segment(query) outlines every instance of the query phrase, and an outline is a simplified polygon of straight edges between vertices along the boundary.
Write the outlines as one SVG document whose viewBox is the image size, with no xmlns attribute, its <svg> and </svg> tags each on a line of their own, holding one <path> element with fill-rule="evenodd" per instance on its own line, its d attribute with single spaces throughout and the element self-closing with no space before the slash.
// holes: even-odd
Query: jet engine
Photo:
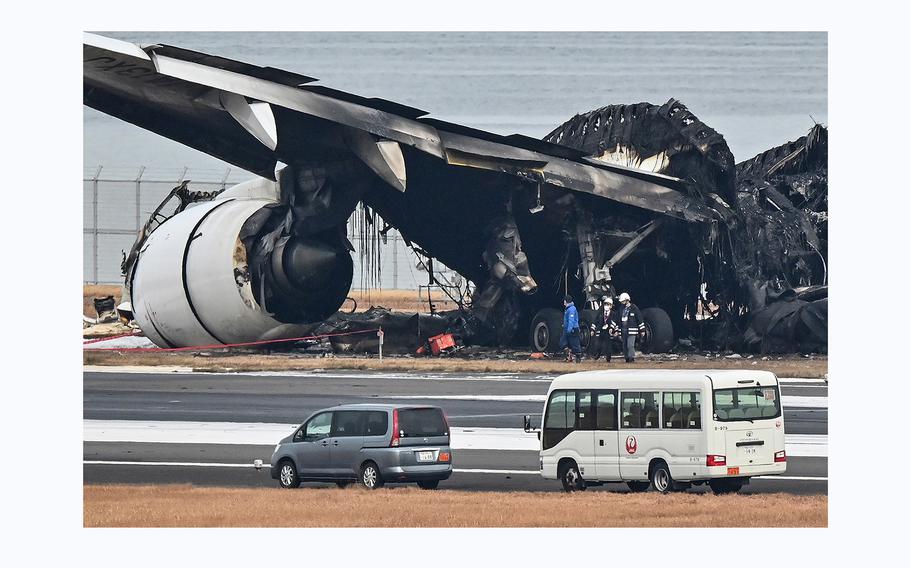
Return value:
<svg viewBox="0 0 910 568">
<path fill-rule="evenodd" d="M 287 222 L 294 218 L 291 208 L 282 205 L 277 184 L 264 179 L 233 187 L 212 200 L 190 204 L 156 227 L 137 243 L 127 279 L 135 319 L 149 338 L 160 347 L 174 347 L 240 343 L 294 336 L 301 331 L 299 325 L 322 320 L 339 309 L 348 293 L 353 275 L 350 245 L 344 237 L 344 226 L 319 230 L 309 235 L 296 223 Z"/>
</svg>

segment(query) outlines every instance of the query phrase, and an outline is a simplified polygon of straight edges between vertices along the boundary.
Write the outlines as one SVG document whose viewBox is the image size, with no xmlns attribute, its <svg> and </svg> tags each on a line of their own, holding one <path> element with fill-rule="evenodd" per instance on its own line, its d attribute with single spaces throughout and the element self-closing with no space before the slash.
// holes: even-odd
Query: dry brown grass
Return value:
<svg viewBox="0 0 910 568">
<path fill-rule="evenodd" d="M 354 290 L 349 294 L 357 303 L 357 311 L 364 311 L 373 306 L 380 306 L 391 309 L 412 312 L 429 313 L 429 306 L 427 302 L 427 292 L 423 291 L 423 296 L 419 297 L 416 290 Z M 83 285 L 83 306 L 84 314 L 90 317 L 96 317 L 92 301 L 92 297 L 114 296 L 116 303 L 120 304 L 121 294 L 121 287 L 117 285 Z M 434 291 L 431 296 L 437 310 L 451 310 L 457 308 L 456 304 L 448 299 L 444 294 L 438 291 Z M 349 310 L 352 304 L 348 301 L 341 307 L 345 311 Z"/>
<path fill-rule="evenodd" d="M 89 527 L 823 527 L 827 526 L 827 496 L 797 496 L 780 494 L 725 496 L 685 494 L 626 494 L 601 491 L 567 495 L 562 493 L 425 491 L 414 488 L 397 488 L 370 492 L 359 488 L 282 490 L 277 488 L 202 488 L 184 485 L 134 486 L 112 485 L 85 485 L 84 490 L 84 526 Z"/>
<path fill-rule="evenodd" d="M 609 364 L 603 361 L 586 361 L 579 364 L 569 364 L 556 360 L 459 359 L 453 358 L 386 358 L 381 362 L 375 357 L 296 357 L 278 354 L 266 355 L 234 355 L 200 356 L 187 353 L 122 352 L 106 351 L 85 351 L 83 357 L 84 365 L 131 366 L 180 366 L 208 372 L 277 371 L 331 369 L 386 371 L 502 373 L 507 372 L 562 373 L 586 370 L 639 368 L 672 369 L 736 369 L 769 370 L 781 377 L 821 378 L 827 374 L 827 358 L 804 358 L 796 356 L 778 360 L 707 358 L 697 355 L 690 356 L 685 360 L 638 359 L 634 364 L 626 364 L 620 359 Z"/>
<path fill-rule="evenodd" d="M 373 306 L 380 306 L 394 310 L 419 313 L 429 313 L 430 309 L 427 300 L 427 293 L 424 289 L 421 297 L 416 290 L 354 290 L 348 295 L 357 301 L 357 311 L 364 311 Z M 437 310 L 441 311 L 457 309 L 457 305 L 441 292 L 433 291 L 431 295 L 432 300 Z M 350 302 L 346 302 L 341 309 L 350 310 Z"/>
</svg>

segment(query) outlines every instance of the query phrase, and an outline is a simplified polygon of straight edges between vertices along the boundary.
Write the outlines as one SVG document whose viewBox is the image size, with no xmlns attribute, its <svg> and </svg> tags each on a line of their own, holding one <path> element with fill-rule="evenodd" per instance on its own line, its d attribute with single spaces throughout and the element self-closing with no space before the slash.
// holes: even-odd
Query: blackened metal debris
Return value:
<svg viewBox="0 0 910 568">
<path fill-rule="evenodd" d="M 627 290 L 661 330 L 661 350 L 678 338 L 709 348 L 747 347 L 758 350 L 825 350 L 827 322 L 827 130 L 818 125 L 799 140 L 774 148 L 738 165 L 722 135 L 703 123 L 683 103 L 612 105 L 575 116 L 540 140 L 495 134 L 430 118 L 418 109 L 309 84 L 313 78 L 166 46 L 139 46 L 87 34 L 83 49 L 85 104 L 279 182 L 279 196 L 247 219 L 239 235 L 249 267 L 232 274 L 240 282 L 249 282 L 257 305 L 281 324 L 265 335 L 293 337 L 303 329 L 336 330 L 374 324 L 383 318 L 405 338 L 425 336 L 414 328 L 458 332 L 462 341 L 506 345 L 541 340 L 540 350 L 555 348 L 559 322 L 552 312 L 566 292 L 577 298 L 583 324 L 603 296 Z M 352 248 L 345 235 L 346 222 L 359 205 L 358 227 L 369 246 L 358 251 L 366 265 L 378 267 L 379 242 L 391 226 L 397 228 L 405 240 L 473 282 L 476 291 L 469 306 L 449 318 L 398 322 L 391 314 L 333 316 L 345 300 L 353 277 Z M 127 286 L 142 245 L 141 237 L 124 263 Z M 159 208 L 144 233 L 167 219 L 160 211 L 181 212 L 182 204 Z"/>
</svg>

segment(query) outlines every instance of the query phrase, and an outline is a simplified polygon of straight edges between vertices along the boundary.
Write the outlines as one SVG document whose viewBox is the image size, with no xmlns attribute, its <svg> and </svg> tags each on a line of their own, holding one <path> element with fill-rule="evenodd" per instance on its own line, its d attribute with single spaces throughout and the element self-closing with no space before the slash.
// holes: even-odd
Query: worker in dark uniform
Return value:
<svg viewBox="0 0 910 568">
<path fill-rule="evenodd" d="M 643 338 L 646 332 L 644 323 L 639 309 L 636 305 L 631 303 L 630 295 L 624 292 L 618 297 L 622 305 L 619 311 L 620 313 L 620 329 L 624 356 L 626 362 L 634 362 L 636 339 L 640 334 Z"/>
<path fill-rule="evenodd" d="M 580 362 L 582 353 L 580 336 L 579 319 L 577 310 L 570 295 L 566 295 L 564 299 L 564 309 L 565 307 L 563 326 L 563 331 L 560 340 L 560 348 L 565 349 L 566 358 L 566 362 L 571 362 L 574 354 L 576 364 Z"/>
<path fill-rule="evenodd" d="M 608 296 L 603 296 L 601 308 L 598 313 L 597 321 L 591 323 L 590 356 L 595 359 L 599 359 L 604 356 L 607 362 L 611 362 L 612 348 L 612 338 L 619 333 L 619 329 L 615 319 L 615 312 L 613 308 L 613 299 Z"/>
</svg>

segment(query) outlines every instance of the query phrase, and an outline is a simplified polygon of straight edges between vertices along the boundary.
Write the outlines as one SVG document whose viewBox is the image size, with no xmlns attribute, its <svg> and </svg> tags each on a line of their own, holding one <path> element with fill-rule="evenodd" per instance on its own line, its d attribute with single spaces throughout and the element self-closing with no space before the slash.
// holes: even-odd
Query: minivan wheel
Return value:
<svg viewBox="0 0 910 568">
<path fill-rule="evenodd" d="M 587 487 L 584 480 L 581 475 L 575 462 L 568 462 L 562 466 L 559 476 L 562 483 L 563 488 L 566 492 L 581 491 L 585 490 Z"/>
<path fill-rule="evenodd" d="M 433 490 L 437 488 L 439 484 L 439 480 L 432 480 L 430 481 L 418 481 L 417 484 L 421 489 L 429 490 Z"/>
<path fill-rule="evenodd" d="M 376 489 L 380 487 L 384 484 L 378 466 L 372 462 L 367 462 L 362 466 L 360 474 L 360 481 L 362 485 L 368 489 Z"/>
<path fill-rule="evenodd" d="M 631 492 L 636 493 L 641 492 L 645 492 L 650 486 L 650 482 L 644 481 L 628 481 L 627 485 Z"/>
<path fill-rule="evenodd" d="M 651 480 L 651 484 L 655 490 L 661 493 L 667 493 L 674 489 L 674 484 L 668 468 L 664 463 L 657 463 L 652 469 L 650 478 Z"/>
<path fill-rule="evenodd" d="M 300 482 L 297 470 L 293 462 L 287 459 L 286 461 L 282 462 L 279 468 L 279 484 L 282 488 L 291 489 L 298 488 L 300 483 Z"/>
</svg>

